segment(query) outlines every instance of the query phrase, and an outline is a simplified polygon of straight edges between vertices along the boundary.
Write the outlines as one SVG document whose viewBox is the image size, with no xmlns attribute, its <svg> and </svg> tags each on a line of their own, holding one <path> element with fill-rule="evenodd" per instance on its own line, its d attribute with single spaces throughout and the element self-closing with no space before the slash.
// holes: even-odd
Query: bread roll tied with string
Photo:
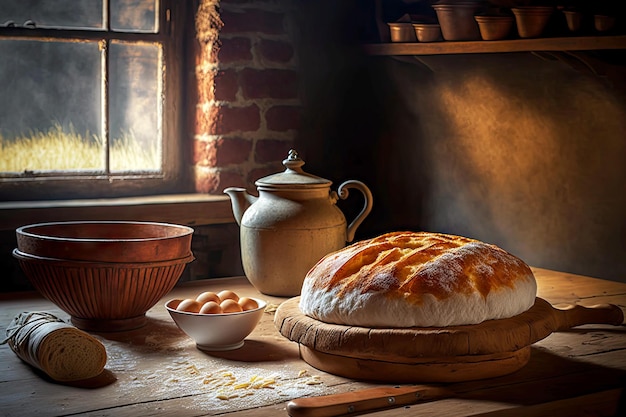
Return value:
<svg viewBox="0 0 626 417">
<path fill-rule="evenodd" d="M 303 284 L 299 306 L 304 314 L 324 322 L 345 325 L 386 328 L 437 327 L 477 324 L 487 320 L 509 318 L 528 310 L 535 302 L 537 286 L 535 278 L 529 266 L 520 259 L 496 246 L 465 237 L 427 232 L 392 232 L 370 239 L 358 242 L 324 257 L 308 272 Z"/>
<path fill-rule="evenodd" d="M 107 354 L 104 345 L 98 340 L 84 331 L 78 329 L 52 314 L 45 312 L 23 312 L 14 317 L 6 330 L 6 337 L 1 344 L 7 343 L 21 360 L 42 371 L 55 381 L 68 382 L 90 379 L 101 374 L 106 364 Z"/>
</svg>

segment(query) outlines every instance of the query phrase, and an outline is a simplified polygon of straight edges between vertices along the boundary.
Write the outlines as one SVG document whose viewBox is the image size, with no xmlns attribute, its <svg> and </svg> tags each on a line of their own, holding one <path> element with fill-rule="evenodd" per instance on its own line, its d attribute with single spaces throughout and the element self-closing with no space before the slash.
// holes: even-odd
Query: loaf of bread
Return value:
<svg viewBox="0 0 626 417">
<path fill-rule="evenodd" d="M 98 376 L 104 369 L 107 359 L 106 349 L 100 341 L 87 333 L 74 327 L 48 312 L 25 312 L 17 315 L 6 329 L 6 338 L 2 343 L 7 343 L 20 359 L 44 372 L 55 381 L 66 382 L 84 380 Z"/>
<path fill-rule="evenodd" d="M 358 242 L 324 257 L 308 272 L 303 284 L 299 306 L 303 313 L 322 322 L 356 326 L 394 328 L 417 327 L 437 327 L 475 324 L 492 319 L 508 318 L 526 311 L 534 304 L 536 295 L 536 282 L 530 267 L 518 258 L 496 246 L 465 237 L 425 232 L 393 232 L 371 239 Z"/>
</svg>

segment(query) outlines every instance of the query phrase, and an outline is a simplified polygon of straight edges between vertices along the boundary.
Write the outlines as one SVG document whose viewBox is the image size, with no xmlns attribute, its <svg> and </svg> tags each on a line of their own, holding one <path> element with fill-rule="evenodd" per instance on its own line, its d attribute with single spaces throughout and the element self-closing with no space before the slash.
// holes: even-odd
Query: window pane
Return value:
<svg viewBox="0 0 626 417">
<path fill-rule="evenodd" d="M 0 0 L 0 26 L 6 26 L 12 23 L 16 26 L 25 26 L 26 22 L 31 21 L 36 27 L 43 28 L 103 29 L 103 0 Z"/>
<path fill-rule="evenodd" d="M 2 98 L 0 105 L 0 172 L 12 172 L 60 170 L 84 170 L 103 169 L 104 154 L 98 136 L 101 122 L 100 113 L 100 54 L 97 42 L 51 42 L 27 40 L 0 40 L 0 87 Z"/>
<path fill-rule="evenodd" d="M 110 0 L 111 29 L 117 31 L 145 32 L 156 33 L 157 29 L 156 20 L 157 0 Z"/>
<path fill-rule="evenodd" d="M 111 171 L 145 170 L 154 171 L 161 171 L 161 84 L 160 80 L 161 68 L 161 50 L 159 45 L 113 42 L 110 48 L 110 77 L 109 81 L 110 109 L 110 134 L 111 138 L 110 161 Z"/>
</svg>

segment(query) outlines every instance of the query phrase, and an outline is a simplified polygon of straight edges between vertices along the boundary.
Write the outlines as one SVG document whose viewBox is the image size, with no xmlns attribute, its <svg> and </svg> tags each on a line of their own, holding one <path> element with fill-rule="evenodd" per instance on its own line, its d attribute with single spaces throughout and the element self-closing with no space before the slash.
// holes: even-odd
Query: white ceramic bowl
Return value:
<svg viewBox="0 0 626 417">
<path fill-rule="evenodd" d="M 241 312 L 216 314 L 201 314 L 177 311 L 175 307 L 180 303 L 181 299 L 174 299 L 167 302 L 165 306 L 170 315 L 179 328 L 195 341 L 198 349 L 205 351 L 221 351 L 238 349 L 243 346 L 245 338 L 253 331 L 260 321 L 267 303 L 261 299 L 253 298 L 260 305 L 255 309 Z"/>
</svg>

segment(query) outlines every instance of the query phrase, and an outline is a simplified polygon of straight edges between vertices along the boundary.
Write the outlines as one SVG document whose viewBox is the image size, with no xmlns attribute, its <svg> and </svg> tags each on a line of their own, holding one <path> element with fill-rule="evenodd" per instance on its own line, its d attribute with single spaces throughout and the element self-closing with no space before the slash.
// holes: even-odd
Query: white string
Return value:
<svg viewBox="0 0 626 417">
<path fill-rule="evenodd" d="M 74 327 L 49 312 L 22 312 L 15 317 L 6 329 L 6 338 L 0 344 L 8 343 L 11 348 L 19 358 L 41 370 L 41 365 L 37 355 L 39 347 L 43 339 L 53 331 L 63 328 Z"/>
<path fill-rule="evenodd" d="M 50 313 L 46 312 L 22 312 L 15 317 L 6 329 L 6 338 L 0 341 L 0 345 L 5 344 L 10 340 L 15 344 L 20 344 L 34 331 L 38 328 L 47 323 L 54 322 L 58 322 L 65 323 L 65 321 Z M 20 335 L 21 339 L 16 341 L 16 339 L 20 330 L 26 326 L 33 324 L 27 331 Z M 37 316 L 40 316 L 32 320 L 30 319 Z"/>
</svg>

